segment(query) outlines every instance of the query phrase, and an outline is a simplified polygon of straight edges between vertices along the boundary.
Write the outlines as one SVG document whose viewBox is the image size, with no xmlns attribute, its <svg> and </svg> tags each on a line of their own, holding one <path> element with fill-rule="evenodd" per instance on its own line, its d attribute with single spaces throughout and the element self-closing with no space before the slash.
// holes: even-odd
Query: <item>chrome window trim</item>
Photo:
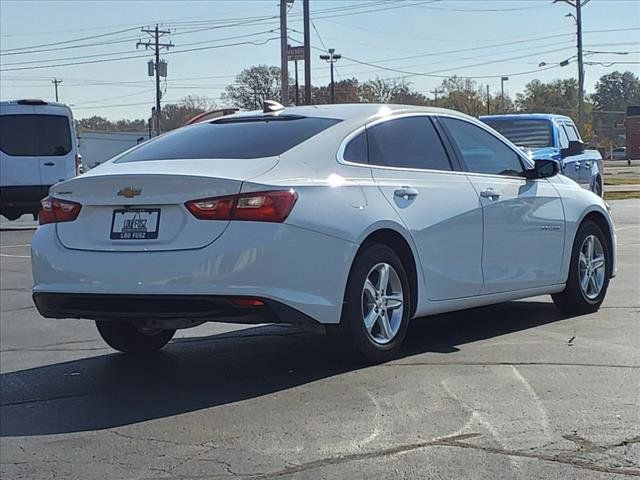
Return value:
<svg viewBox="0 0 640 480">
<path fill-rule="evenodd" d="M 534 167 L 533 162 L 524 155 L 518 148 L 513 145 L 504 137 L 479 120 L 473 122 L 466 118 L 455 114 L 435 112 L 405 112 L 407 113 L 393 114 L 367 122 L 350 133 L 343 139 L 336 153 L 336 159 L 338 163 L 349 166 L 364 167 L 400 171 L 457 173 L 479 175 L 501 178 L 525 178 L 523 177 L 511 177 L 503 175 L 454 170 L 452 165 L 452 170 L 443 170 L 385 166 L 366 163 L 361 163 L 344 160 L 344 152 L 348 143 L 359 134 L 367 128 L 382 123 L 401 118 L 421 116 L 428 117 L 445 117 L 467 122 L 482 129 L 503 143 L 515 153 L 517 157 L 521 159 L 525 166 Z M 450 153 L 443 141 L 443 146 L 448 156 Z"/>
</svg>

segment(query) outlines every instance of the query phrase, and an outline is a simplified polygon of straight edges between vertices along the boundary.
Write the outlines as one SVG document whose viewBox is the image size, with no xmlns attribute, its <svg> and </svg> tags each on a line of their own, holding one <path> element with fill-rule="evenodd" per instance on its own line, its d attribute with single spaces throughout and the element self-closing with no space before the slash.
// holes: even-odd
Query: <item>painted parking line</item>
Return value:
<svg viewBox="0 0 640 480">
<path fill-rule="evenodd" d="M 17 255 L 0 253 L 0 257 L 4 257 L 21 258 L 31 258 L 30 255 Z"/>
</svg>

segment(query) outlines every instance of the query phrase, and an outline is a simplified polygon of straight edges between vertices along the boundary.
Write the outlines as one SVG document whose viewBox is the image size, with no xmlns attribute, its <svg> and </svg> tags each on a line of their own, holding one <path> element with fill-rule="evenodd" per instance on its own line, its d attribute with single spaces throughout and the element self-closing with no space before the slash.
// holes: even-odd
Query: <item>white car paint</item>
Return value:
<svg viewBox="0 0 640 480">
<path fill-rule="evenodd" d="M 568 274 L 571 246 L 579 224 L 590 212 L 600 215 L 615 232 L 604 201 L 561 175 L 552 178 L 531 180 L 493 175 L 409 169 L 381 168 L 345 162 L 341 159 L 345 139 L 369 123 L 405 115 L 454 116 L 494 133 L 476 119 L 449 110 L 389 105 L 337 105 L 287 108 L 280 113 L 341 119 L 342 121 L 283 153 L 279 158 L 235 161 L 216 160 L 178 161 L 167 160 L 117 163 L 118 156 L 79 177 L 53 186 L 51 196 L 84 204 L 76 222 L 44 225 L 35 232 L 32 245 L 34 293 L 62 293 L 188 295 L 250 295 L 278 301 L 325 325 L 339 323 L 347 278 L 358 249 L 368 236 L 382 229 L 391 230 L 407 241 L 416 264 L 417 302 L 414 316 L 439 313 L 563 290 Z M 293 188 L 299 197 L 285 223 L 196 221 L 183 206 L 184 202 L 213 195 Z M 170 211 L 171 224 L 165 238 L 140 241 L 108 241 L 109 212 L 124 205 L 157 206 Z M 406 205 L 392 191 L 408 185 L 421 191 L 416 202 Z M 129 201 L 116 196 L 116 191 L 128 186 L 144 189 L 144 194 Z M 503 195 L 498 202 L 491 202 L 478 194 L 489 186 Z M 516 146 L 508 144 L 525 163 L 531 163 Z M 615 263 L 615 235 L 611 244 Z M 249 111 L 235 116 L 258 114 Z"/>
</svg>

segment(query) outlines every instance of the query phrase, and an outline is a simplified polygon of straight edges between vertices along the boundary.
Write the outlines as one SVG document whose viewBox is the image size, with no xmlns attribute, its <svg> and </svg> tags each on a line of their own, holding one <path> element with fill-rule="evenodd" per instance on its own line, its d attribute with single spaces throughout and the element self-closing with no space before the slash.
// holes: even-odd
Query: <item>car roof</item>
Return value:
<svg viewBox="0 0 640 480">
<path fill-rule="evenodd" d="M 47 115 L 61 115 L 64 111 L 64 115 L 73 118 L 72 111 L 68 105 L 63 103 L 43 101 L 41 100 L 8 100 L 4 101 L 0 101 L 0 112 L 3 114 L 17 114 L 29 112 Z M 33 103 L 22 103 L 24 102 L 35 102 Z"/>
<path fill-rule="evenodd" d="M 408 113 L 444 114 L 468 119 L 473 118 L 456 111 L 434 107 L 371 103 L 363 103 L 359 104 L 334 104 L 328 105 L 294 106 L 288 107 L 273 113 L 264 113 L 260 110 L 239 112 L 234 114 L 223 117 L 229 119 L 234 117 L 272 115 L 296 115 L 312 117 L 331 118 L 341 120 L 366 121 L 373 117 L 380 117 L 397 114 Z"/>
<path fill-rule="evenodd" d="M 562 115 L 557 114 L 537 113 L 522 113 L 518 114 L 487 115 L 479 117 L 481 121 L 494 119 L 517 120 L 566 120 L 573 121 L 570 117 Z"/>
</svg>

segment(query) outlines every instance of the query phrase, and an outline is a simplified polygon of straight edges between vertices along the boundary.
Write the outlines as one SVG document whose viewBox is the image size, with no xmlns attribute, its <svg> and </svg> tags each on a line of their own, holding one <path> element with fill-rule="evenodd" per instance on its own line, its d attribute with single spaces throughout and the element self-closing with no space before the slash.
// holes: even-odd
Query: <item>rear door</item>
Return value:
<svg viewBox="0 0 640 480">
<path fill-rule="evenodd" d="M 453 171 L 452 164 L 435 125 L 427 115 L 413 115 L 387 120 L 367 126 L 366 133 L 368 143 L 369 161 L 375 181 L 388 201 L 398 214 L 412 235 L 417 246 L 430 300 L 442 300 L 478 295 L 482 286 L 481 258 L 482 252 L 482 213 L 478 198 L 472 186 L 463 173 Z"/>
<path fill-rule="evenodd" d="M 483 210 L 483 237 L 482 268 L 484 280 L 483 295 L 550 285 L 560 283 L 560 270 L 563 258 L 564 240 L 564 214 L 561 200 L 557 191 L 546 179 L 527 180 L 523 176 L 525 165 L 516 151 L 484 128 L 462 119 L 443 117 L 441 121 L 455 144 L 458 155 L 467 167 L 469 178 L 475 189 Z"/>
<path fill-rule="evenodd" d="M 37 186 L 42 185 L 37 141 L 38 135 L 38 118 L 34 113 L 34 106 L 21 106 L 19 114 L 6 113 L 5 108 L 0 114 L 0 174 L 2 186 Z"/>
<path fill-rule="evenodd" d="M 71 118 L 65 107 L 49 105 L 36 106 L 38 135 L 38 151 L 40 159 L 40 168 L 43 185 L 50 186 L 75 176 L 76 172 L 75 157 L 77 150 L 77 141 L 75 137 Z"/>
</svg>

